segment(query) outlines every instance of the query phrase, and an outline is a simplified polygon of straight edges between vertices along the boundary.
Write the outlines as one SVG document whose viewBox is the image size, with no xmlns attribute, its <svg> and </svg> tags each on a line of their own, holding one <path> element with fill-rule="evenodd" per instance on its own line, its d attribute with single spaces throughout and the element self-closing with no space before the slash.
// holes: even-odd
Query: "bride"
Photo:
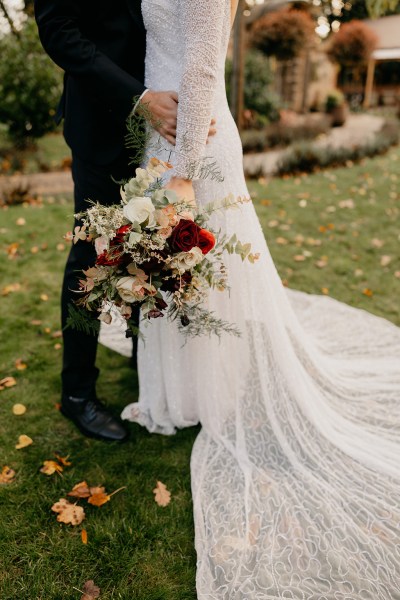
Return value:
<svg viewBox="0 0 400 600">
<path fill-rule="evenodd" d="M 202 429 L 193 448 L 191 466 L 197 556 L 197 591 L 199 599 L 400 600 L 400 330 L 387 321 L 330 299 L 285 289 L 274 266 L 252 204 L 247 202 L 238 210 L 221 213 L 212 225 L 250 242 L 261 258 L 254 266 L 234 256 L 227 257 L 230 293 L 210 292 L 207 307 L 242 330 L 242 337 L 196 338 L 185 344 L 175 325 L 161 319 L 144 328 L 146 343 L 139 346 L 140 402 L 126 407 L 122 417 L 143 424 L 149 431 L 172 435 L 176 429 L 201 423 Z M 241 143 L 227 104 L 224 82 L 224 64 L 237 0 L 142 0 L 142 8 L 147 34 L 146 85 L 153 90 L 174 89 L 180 93 L 173 177 L 168 185 L 187 197 L 193 194 L 199 204 L 233 193 L 236 197 L 248 195 L 243 173 Z M 190 180 L 191 165 L 206 156 L 218 163 L 223 178 Z M 216 117 L 218 134 L 206 145 L 211 116 Z M 158 155 L 161 159 L 169 156 L 171 147 Z M 103 343 L 111 343 L 103 331 Z M 123 341 L 117 347 L 123 353 L 125 349 Z"/>
</svg>

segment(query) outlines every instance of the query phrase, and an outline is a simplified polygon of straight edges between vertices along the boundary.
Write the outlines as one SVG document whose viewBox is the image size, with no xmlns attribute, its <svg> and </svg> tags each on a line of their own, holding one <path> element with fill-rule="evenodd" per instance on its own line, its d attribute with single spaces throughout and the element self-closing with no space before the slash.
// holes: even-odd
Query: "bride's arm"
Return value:
<svg viewBox="0 0 400 600">
<path fill-rule="evenodd" d="M 184 179 L 193 179 L 193 165 L 199 162 L 204 155 L 212 116 L 213 103 L 217 80 L 218 64 L 221 59 L 221 48 L 226 20 L 229 20 L 230 0 L 179 0 L 181 27 L 184 37 L 184 43 L 183 70 L 179 95 L 176 144 L 176 156 L 174 173 L 177 178 Z"/>
</svg>

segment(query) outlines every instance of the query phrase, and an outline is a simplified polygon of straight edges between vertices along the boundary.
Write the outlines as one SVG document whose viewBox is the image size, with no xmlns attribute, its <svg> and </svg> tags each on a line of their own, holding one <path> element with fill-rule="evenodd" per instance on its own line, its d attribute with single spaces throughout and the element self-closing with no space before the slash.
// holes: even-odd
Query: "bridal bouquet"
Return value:
<svg viewBox="0 0 400 600">
<path fill-rule="evenodd" d="M 80 292 L 76 303 L 79 309 L 71 308 L 68 325 L 80 329 L 95 328 L 94 324 L 99 321 L 110 324 L 117 315 L 126 321 L 128 338 L 139 332 L 132 316 L 134 306 L 140 306 L 142 318 L 153 319 L 165 316 L 171 320 L 176 320 L 180 329 L 190 336 L 214 333 L 219 335 L 224 331 L 239 335 L 235 326 L 222 320 L 202 306 L 209 289 L 228 290 L 227 275 L 223 258 L 224 253 L 237 254 L 244 260 L 254 261 L 259 257 L 251 253 L 251 244 L 242 244 L 235 236 L 227 236 L 213 230 L 207 225 L 213 212 L 234 207 L 247 199 L 228 197 L 199 208 L 194 203 L 178 197 L 176 193 L 161 186 L 161 177 L 172 166 L 153 157 L 145 169 L 136 169 L 136 176 L 121 187 L 121 203 L 109 206 L 93 203 L 85 212 L 74 215 L 82 222 L 71 235 L 73 242 L 84 241 L 94 243 L 97 256 L 96 265 L 83 272 L 84 276 L 80 281 Z"/>
</svg>

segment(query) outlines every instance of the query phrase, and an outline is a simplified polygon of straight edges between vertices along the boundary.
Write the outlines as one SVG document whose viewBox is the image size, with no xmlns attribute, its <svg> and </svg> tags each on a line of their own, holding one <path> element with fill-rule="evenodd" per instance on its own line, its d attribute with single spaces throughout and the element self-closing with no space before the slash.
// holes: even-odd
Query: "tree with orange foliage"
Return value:
<svg viewBox="0 0 400 600">
<path fill-rule="evenodd" d="M 310 15 L 304 11 L 296 10 L 282 10 L 269 13 L 257 20 L 252 29 L 252 44 L 268 56 L 275 56 L 280 60 L 285 61 L 292 60 L 302 52 L 309 45 L 310 41 L 315 35 L 315 25 Z"/>
<path fill-rule="evenodd" d="M 332 61 L 342 66 L 363 66 L 368 63 L 374 51 L 377 47 L 379 40 L 376 34 L 365 22 L 354 20 L 342 25 L 340 29 L 332 38 L 331 45 L 328 51 L 328 56 Z"/>
</svg>

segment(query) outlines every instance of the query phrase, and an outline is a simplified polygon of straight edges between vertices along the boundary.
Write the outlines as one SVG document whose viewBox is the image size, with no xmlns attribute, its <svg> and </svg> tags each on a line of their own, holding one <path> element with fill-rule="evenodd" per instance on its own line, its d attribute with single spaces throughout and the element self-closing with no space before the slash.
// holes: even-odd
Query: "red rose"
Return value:
<svg viewBox="0 0 400 600">
<path fill-rule="evenodd" d="M 126 225 L 119 228 L 116 232 L 116 236 L 112 239 L 110 243 L 110 247 L 108 251 L 106 250 L 101 254 L 97 257 L 96 264 L 103 266 L 116 266 L 121 264 L 127 260 L 127 256 L 122 253 L 122 249 L 121 247 L 125 239 L 126 234 L 131 230 L 131 225 Z"/>
<path fill-rule="evenodd" d="M 113 251 L 110 247 L 110 251 L 105 251 L 97 257 L 96 264 L 103 266 L 116 266 L 122 264 L 126 260 L 126 256 L 119 251 Z"/>
<path fill-rule="evenodd" d="M 204 229 L 200 229 L 199 234 L 199 240 L 198 245 L 204 255 L 211 251 L 214 247 L 216 242 L 214 235 L 209 231 Z"/>
<path fill-rule="evenodd" d="M 180 251 L 187 252 L 199 244 L 199 237 L 200 227 L 191 220 L 181 219 L 173 230 L 169 240 L 171 247 L 174 251 Z"/>
<path fill-rule="evenodd" d="M 124 242 L 126 234 L 131 230 L 131 225 L 126 225 L 122 226 L 116 231 L 116 235 L 115 238 L 111 241 L 110 245 L 111 247 L 117 245 L 121 244 Z"/>
</svg>

